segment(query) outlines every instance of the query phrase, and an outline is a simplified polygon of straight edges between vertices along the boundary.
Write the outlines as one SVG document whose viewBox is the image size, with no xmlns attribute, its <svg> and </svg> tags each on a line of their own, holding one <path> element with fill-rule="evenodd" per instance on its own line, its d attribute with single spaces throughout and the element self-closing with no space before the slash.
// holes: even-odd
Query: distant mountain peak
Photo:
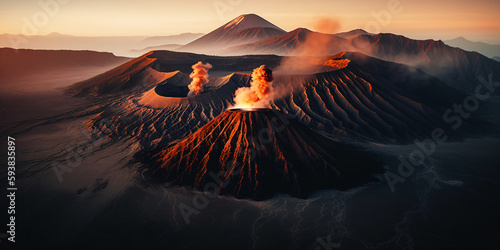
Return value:
<svg viewBox="0 0 500 250">
<path fill-rule="evenodd" d="M 236 28 L 236 29 L 241 31 L 250 28 L 257 28 L 255 27 L 264 28 L 273 28 L 281 31 L 285 31 L 280 28 L 261 17 L 255 14 L 244 14 L 235 18 L 223 26 L 225 30 L 226 29 L 231 28 Z"/>
<path fill-rule="evenodd" d="M 368 32 L 362 29 L 358 28 L 358 29 L 351 30 L 351 32 L 355 32 L 368 33 Z"/>
<path fill-rule="evenodd" d="M 362 29 L 355 29 L 350 31 L 337 33 L 334 35 L 336 35 L 343 38 L 348 39 L 354 38 L 363 35 L 374 35 Z"/>
<path fill-rule="evenodd" d="M 224 26 L 226 28 L 228 28 L 239 24 L 244 19 L 246 15 L 240 15 L 240 16 L 234 19 Z"/>
<path fill-rule="evenodd" d="M 49 36 L 63 36 L 65 35 L 57 32 L 52 32 L 46 35 Z"/>
<path fill-rule="evenodd" d="M 500 54 L 500 44 L 496 45 L 495 44 L 491 44 L 480 41 L 472 41 L 461 36 L 450 40 L 443 41 L 448 45 L 449 45 L 453 47 L 458 47 L 467 51 L 475 51 L 484 55 L 488 57 L 499 56 Z"/>
<path fill-rule="evenodd" d="M 306 32 L 314 32 L 306 28 L 298 28 L 290 32 L 297 32 L 295 33 Z"/>
<path fill-rule="evenodd" d="M 254 42 L 286 33 L 284 30 L 255 14 L 245 14 L 237 17 L 209 33 L 186 45 L 178 49 L 181 51 L 185 51 L 207 53 L 214 53 L 214 51 L 219 51 L 225 49 L 229 46 L 234 46 L 246 43 Z"/>
<path fill-rule="evenodd" d="M 312 31 L 306 28 L 299 28 L 295 29 L 287 33 L 294 35 L 297 35 L 304 36 L 311 33 L 320 33 L 318 32 Z"/>
<path fill-rule="evenodd" d="M 460 36 L 451 40 L 458 41 L 471 41 L 462 36 Z"/>
</svg>

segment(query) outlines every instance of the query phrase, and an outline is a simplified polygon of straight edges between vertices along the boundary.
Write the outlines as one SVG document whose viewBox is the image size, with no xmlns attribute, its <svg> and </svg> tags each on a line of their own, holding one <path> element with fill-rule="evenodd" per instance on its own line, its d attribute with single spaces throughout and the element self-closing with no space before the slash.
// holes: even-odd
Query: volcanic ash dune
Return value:
<svg viewBox="0 0 500 250">
<path fill-rule="evenodd" d="M 150 168 L 147 173 L 159 180 L 202 188 L 207 184 L 212 182 L 217 184 L 217 193 L 230 194 L 240 198 L 250 197 L 259 200 L 268 198 L 277 192 L 285 193 L 298 197 L 305 197 L 312 191 L 319 189 L 334 188 L 345 189 L 374 180 L 371 174 L 382 171 L 380 167 L 361 153 L 350 147 L 330 140 L 318 134 L 295 120 L 268 109 L 260 109 L 253 111 L 229 110 L 224 112 L 194 133 L 174 146 L 155 155 L 155 166 Z"/>
</svg>

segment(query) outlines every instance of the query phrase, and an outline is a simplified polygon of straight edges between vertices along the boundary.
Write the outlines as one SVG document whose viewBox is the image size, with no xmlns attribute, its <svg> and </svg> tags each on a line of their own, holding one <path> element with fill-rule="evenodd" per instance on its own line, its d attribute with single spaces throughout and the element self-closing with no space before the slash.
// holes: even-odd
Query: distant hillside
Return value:
<svg viewBox="0 0 500 250">
<path fill-rule="evenodd" d="M 305 51 L 300 51 L 300 48 L 304 48 L 307 46 L 303 46 L 307 39 L 310 48 L 308 52 L 315 52 L 316 47 L 321 55 L 319 56 L 335 54 L 344 51 L 349 50 L 347 46 L 348 45 L 347 40 L 336 35 L 314 32 L 305 28 L 299 28 L 292 31 L 269 38 L 261 40 L 257 42 L 244 44 L 242 45 L 231 47 L 223 51 L 222 53 L 227 55 L 238 54 L 266 54 L 289 55 L 293 55 L 298 52 L 298 53 L 307 52 Z M 328 48 L 323 48 L 322 44 L 329 44 Z M 318 56 L 308 53 L 303 53 L 312 56 Z"/>
<path fill-rule="evenodd" d="M 205 35 L 204 33 L 183 33 L 178 35 L 162 36 L 157 36 L 145 38 L 142 42 L 143 44 L 147 44 L 150 46 L 160 46 L 160 45 L 169 43 L 172 44 L 181 44 L 183 45 L 193 41 Z"/>
<path fill-rule="evenodd" d="M 0 77 L 4 78 L 17 76 L 21 74 L 33 73 L 37 73 L 45 71 L 68 69 L 78 67 L 97 67 L 122 64 L 131 59 L 129 58 L 116 56 L 111 53 L 106 52 L 84 51 L 58 50 L 37 50 L 21 49 L 17 50 L 10 48 L 0 48 Z"/>
<path fill-rule="evenodd" d="M 482 54 L 488 57 L 493 57 L 495 56 L 500 57 L 500 45 L 494 45 L 481 42 L 474 42 L 467 39 L 463 37 L 459 37 L 454 39 L 445 41 L 443 42 L 453 47 L 458 47 L 464 50 L 469 51 L 474 51 Z"/>
<path fill-rule="evenodd" d="M 162 50 L 174 50 L 182 46 L 181 44 L 165 44 L 167 45 L 153 46 L 147 47 L 143 49 L 137 50 L 136 49 L 132 50 L 131 49 L 131 53 L 136 53 L 141 55 L 151 51 Z"/>
<path fill-rule="evenodd" d="M 146 36 L 96 36 L 92 37 L 67 35 L 56 33 L 52 33 L 47 35 L 26 36 L 10 34 L 0 34 L 0 47 L 5 47 L 23 49 L 37 49 L 60 50 L 87 50 L 107 52 L 113 52 L 115 55 L 133 57 L 140 56 L 136 53 L 131 53 L 131 50 L 140 50 L 152 46 L 158 46 L 166 44 L 179 44 L 184 45 L 204 35 L 200 33 L 185 33 L 177 35 L 148 37 Z"/>
<path fill-rule="evenodd" d="M 342 32 L 334 34 L 338 37 L 344 38 L 345 39 L 349 39 L 357 37 L 361 35 L 369 35 L 371 34 L 362 29 L 357 29 L 346 32 Z"/>
</svg>

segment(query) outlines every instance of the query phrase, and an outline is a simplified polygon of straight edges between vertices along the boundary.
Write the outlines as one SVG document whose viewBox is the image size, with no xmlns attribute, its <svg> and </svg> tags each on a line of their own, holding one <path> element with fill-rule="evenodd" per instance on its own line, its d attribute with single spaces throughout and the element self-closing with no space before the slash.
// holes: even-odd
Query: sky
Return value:
<svg viewBox="0 0 500 250">
<path fill-rule="evenodd" d="M 0 5 L 0 34 L 4 33 L 34 35 L 44 35 L 54 32 L 71 35 L 86 36 L 150 36 L 173 35 L 187 32 L 200 33 L 207 33 L 242 14 L 254 13 L 288 31 L 301 27 L 313 29 L 315 20 L 326 17 L 334 19 L 340 23 L 341 32 L 359 28 L 375 33 L 383 32 L 399 34 L 418 39 L 449 39 L 462 36 L 474 41 L 482 41 L 500 44 L 500 0 L 352 0 L 348 1 L 332 0 L 281 0 L 277 1 L 267 0 L 209 0 L 205 1 L 133 0 L 1 0 Z"/>
</svg>

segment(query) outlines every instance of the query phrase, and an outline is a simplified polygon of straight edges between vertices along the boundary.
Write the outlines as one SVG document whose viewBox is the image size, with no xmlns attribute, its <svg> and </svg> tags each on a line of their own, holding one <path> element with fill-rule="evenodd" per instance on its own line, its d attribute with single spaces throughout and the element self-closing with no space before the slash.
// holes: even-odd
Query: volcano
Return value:
<svg viewBox="0 0 500 250">
<path fill-rule="evenodd" d="M 207 53 L 212 53 L 226 48 L 231 46 L 235 46 L 247 43 L 251 43 L 286 33 L 287 32 L 259 16 L 254 14 L 248 14 L 244 15 L 241 15 L 222 26 L 194 41 L 176 50 L 183 51 Z"/>
<path fill-rule="evenodd" d="M 351 146 L 328 139 L 308 128 L 292 118 L 282 115 L 279 111 L 268 109 L 254 109 L 250 111 L 237 109 L 225 111 L 194 133 L 174 146 L 162 151 L 154 156 L 154 166 L 146 172 L 159 180 L 170 182 L 174 184 L 192 186 L 200 189 L 215 182 L 218 194 L 229 194 L 239 198 L 251 198 L 257 200 L 267 199 L 278 193 L 285 193 L 297 197 L 305 198 L 313 190 L 334 188 L 346 189 L 374 181 L 373 173 L 381 173 L 381 167 L 363 153 Z"/>
</svg>

